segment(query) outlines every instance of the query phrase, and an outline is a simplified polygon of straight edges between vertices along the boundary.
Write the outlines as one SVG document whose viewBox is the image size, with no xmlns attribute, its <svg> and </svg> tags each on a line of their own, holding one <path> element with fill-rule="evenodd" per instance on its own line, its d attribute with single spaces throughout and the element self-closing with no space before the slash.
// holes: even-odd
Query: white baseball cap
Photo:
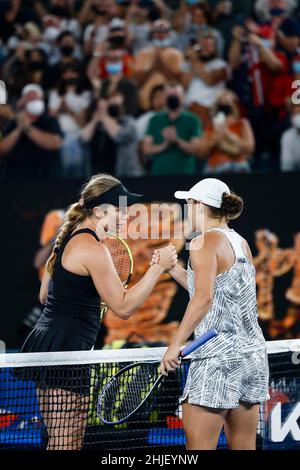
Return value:
<svg viewBox="0 0 300 470">
<path fill-rule="evenodd" d="M 208 178 L 201 181 L 194 186 L 188 191 L 177 191 L 175 194 L 175 198 L 182 200 L 185 199 L 185 200 L 192 199 L 198 201 L 215 208 L 221 208 L 224 193 L 230 194 L 230 189 L 225 183 L 220 180 L 212 178 Z"/>
</svg>

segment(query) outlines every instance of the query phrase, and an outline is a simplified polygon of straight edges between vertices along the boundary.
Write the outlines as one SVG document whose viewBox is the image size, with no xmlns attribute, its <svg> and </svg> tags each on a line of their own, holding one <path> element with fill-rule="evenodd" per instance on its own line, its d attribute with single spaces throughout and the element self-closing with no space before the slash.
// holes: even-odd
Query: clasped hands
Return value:
<svg viewBox="0 0 300 470">
<path fill-rule="evenodd" d="M 170 244 L 169 245 L 163 248 L 158 249 L 154 251 L 151 262 L 150 261 L 150 266 L 154 265 L 158 265 L 162 268 L 164 272 L 167 272 L 171 270 L 177 263 L 178 259 L 176 249 L 174 245 Z"/>
</svg>

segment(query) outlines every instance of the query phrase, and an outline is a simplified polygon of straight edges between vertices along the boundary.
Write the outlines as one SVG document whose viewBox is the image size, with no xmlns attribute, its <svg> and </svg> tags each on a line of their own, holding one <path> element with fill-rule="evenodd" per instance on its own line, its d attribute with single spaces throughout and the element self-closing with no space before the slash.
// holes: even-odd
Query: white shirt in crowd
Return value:
<svg viewBox="0 0 300 470">
<path fill-rule="evenodd" d="M 295 171 L 300 170 L 300 130 L 293 127 L 285 131 L 281 139 L 281 171 L 286 172 L 291 171 Z"/>
<path fill-rule="evenodd" d="M 200 77 L 194 77 L 191 81 L 188 88 L 186 98 L 186 105 L 189 106 L 193 103 L 195 103 L 208 108 L 212 107 L 217 97 L 226 87 L 226 81 L 221 81 L 215 85 L 209 85 L 204 82 Z M 208 62 L 204 67 L 206 72 L 220 71 L 220 70 L 224 69 L 228 70 L 228 65 L 224 60 L 220 58 L 216 58 Z"/>
<path fill-rule="evenodd" d="M 151 119 L 155 113 L 154 111 L 148 111 L 135 120 L 136 133 L 138 142 L 141 142 L 144 138 L 146 134 L 148 127 L 149 123 Z"/>
<path fill-rule="evenodd" d="M 49 110 L 55 112 L 59 108 L 61 104 L 63 99 L 68 107 L 72 112 L 76 114 L 80 114 L 84 109 L 87 109 L 91 102 L 91 93 L 86 90 L 79 94 L 72 92 L 67 92 L 64 96 L 60 96 L 56 90 L 52 90 L 49 95 L 49 99 L 48 106 Z M 58 115 L 58 120 L 62 131 L 66 134 L 77 134 L 81 130 L 78 124 L 71 114 L 66 113 L 62 113 Z"/>
</svg>

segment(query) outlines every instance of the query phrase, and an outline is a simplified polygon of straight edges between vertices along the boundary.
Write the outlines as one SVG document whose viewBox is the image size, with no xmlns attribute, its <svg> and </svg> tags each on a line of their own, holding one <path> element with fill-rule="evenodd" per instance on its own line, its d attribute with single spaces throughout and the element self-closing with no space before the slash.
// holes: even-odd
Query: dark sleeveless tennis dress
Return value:
<svg viewBox="0 0 300 470">
<path fill-rule="evenodd" d="M 48 297 L 41 317 L 23 344 L 21 352 L 36 352 L 69 351 L 91 350 L 95 343 L 100 327 L 100 298 L 91 277 L 72 273 L 64 268 L 62 264 L 62 258 L 64 250 L 67 244 L 74 236 L 78 236 L 83 233 L 88 233 L 100 242 L 95 232 L 87 228 L 75 232 L 64 239 L 57 255 L 52 278 L 49 283 Z M 45 373 L 39 371 L 37 379 L 40 385 L 66 388 L 70 388 L 70 383 L 79 387 L 79 381 L 84 388 L 84 383 L 89 381 L 89 371 L 80 366 L 76 373 L 76 366 L 72 366 L 69 373 L 63 370 L 64 365 L 59 367 L 45 368 Z"/>
</svg>

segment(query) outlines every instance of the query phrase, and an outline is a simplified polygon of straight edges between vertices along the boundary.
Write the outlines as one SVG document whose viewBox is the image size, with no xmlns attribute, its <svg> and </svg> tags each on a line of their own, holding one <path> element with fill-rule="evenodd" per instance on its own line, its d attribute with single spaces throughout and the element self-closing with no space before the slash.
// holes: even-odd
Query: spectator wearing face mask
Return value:
<svg viewBox="0 0 300 470">
<path fill-rule="evenodd" d="M 0 142 L 0 154 L 4 167 L 4 174 L 6 178 L 43 178 L 47 179 L 57 175 L 56 173 L 59 161 L 59 152 L 62 144 L 61 133 L 58 123 L 56 119 L 47 115 L 45 111 L 44 93 L 39 85 L 29 84 L 23 88 L 21 99 L 18 104 L 19 110 L 15 119 L 8 123 L 8 126 L 4 129 L 2 138 Z"/>
<path fill-rule="evenodd" d="M 216 39 L 217 44 L 218 56 L 222 57 L 224 52 L 224 40 L 221 33 L 217 29 L 213 29 L 212 22 L 211 12 L 209 6 L 205 3 L 201 3 L 197 0 L 195 5 L 188 5 L 194 7 L 191 9 L 190 20 L 188 25 L 185 29 L 182 34 L 178 35 L 175 41 L 174 40 L 174 45 L 184 52 L 188 47 L 197 43 L 200 35 L 209 31 L 213 32 Z M 178 14 L 182 16 L 182 10 Z"/>
<path fill-rule="evenodd" d="M 71 33 L 66 31 L 60 34 L 57 39 L 56 42 L 58 52 L 58 56 L 55 64 L 51 65 L 47 68 L 45 72 L 45 76 L 44 87 L 47 89 L 51 89 L 55 87 L 60 80 L 62 68 L 66 65 L 71 63 L 80 62 L 80 55 L 77 44 L 75 38 Z"/>
<path fill-rule="evenodd" d="M 143 143 L 143 153 L 145 159 L 151 159 L 151 174 L 156 176 L 169 175 L 194 175 L 196 172 L 196 155 L 201 157 L 201 151 L 202 147 L 201 140 L 202 131 L 200 122 L 197 116 L 189 112 L 183 110 L 184 95 L 182 86 L 172 86 L 167 89 L 167 97 L 166 101 L 167 109 L 166 111 L 154 114 L 150 121 Z"/>
<path fill-rule="evenodd" d="M 135 62 L 135 69 L 134 76 L 138 85 L 139 91 L 139 101 L 140 107 L 144 110 L 148 110 L 150 106 L 150 96 L 152 88 L 158 85 L 165 85 L 171 81 L 181 81 L 183 76 L 183 63 L 184 61 L 182 53 L 171 45 L 171 32 L 170 23 L 165 20 L 158 20 L 154 22 L 152 33 L 152 45 L 149 47 L 140 51 L 136 57 Z"/>
<path fill-rule="evenodd" d="M 92 97 L 90 90 L 87 89 L 84 75 L 80 67 L 75 64 L 71 63 L 65 65 L 62 70 L 61 80 L 58 86 L 50 92 L 48 104 L 49 113 L 58 119 L 59 124 L 64 136 L 61 152 L 62 176 L 66 178 L 76 178 L 85 177 L 88 170 L 86 160 L 86 156 L 79 137 L 80 132 L 87 122 L 88 112 Z"/>
<path fill-rule="evenodd" d="M 207 157 L 207 165 L 204 172 L 208 174 L 233 173 L 246 173 L 250 171 L 250 167 L 249 160 L 255 149 L 255 141 L 251 126 L 247 119 L 241 117 L 239 107 L 239 101 L 237 96 L 229 90 L 225 90 L 217 99 L 212 113 L 213 115 L 212 125 L 206 129 L 203 139 L 203 145 L 206 149 Z"/>
<path fill-rule="evenodd" d="M 50 91 L 48 105 L 49 113 L 57 118 L 62 131 L 66 134 L 77 134 L 86 123 L 87 121 L 87 111 L 91 103 L 91 92 L 85 88 L 85 83 L 81 68 L 73 62 L 65 65 L 62 69 L 60 81 L 57 87 Z"/>
<path fill-rule="evenodd" d="M 118 18 L 114 18 L 110 24 L 109 35 L 107 41 L 99 44 L 94 50 L 92 59 L 90 60 L 87 71 L 88 77 L 96 92 L 99 92 L 101 85 L 101 81 L 106 78 L 116 75 L 129 78 L 132 76 L 133 68 L 133 59 L 126 49 L 127 40 L 125 30 L 125 25 L 124 21 Z"/>
<path fill-rule="evenodd" d="M 191 47 L 188 55 L 189 59 L 190 70 L 185 79 L 187 87 L 186 104 L 190 110 L 198 115 L 203 121 L 204 127 L 209 123 L 210 117 L 210 111 L 218 94 L 226 88 L 226 82 L 229 77 L 229 71 L 228 64 L 222 59 L 218 57 L 217 40 L 213 31 L 208 31 L 201 35 L 198 43 Z"/>
<path fill-rule="evenodd" d="M 292 126 L 287 130 L 283 134 L 281 140 L 281 147 L 280 166 L 282 172 L 287 172 L 300 171 L 300 105 L 292 105 L 291 108 L 291 122 Z"/>
<path fill-rule="evenodd" d="M 24 42 L 20 42 L 17 47 L 14 54 L 5 62 L 3 69 L 3 77 L 9 89 L 10 100 L 15 104 L 24 86 L 29 83 L 37 84 L 42 86 L 44 86 L 45 74 L 48 65 L 47 56 L 43 49 L 39 47 L 28 47 Z"/>
<path fill-rule="evenodd" d="M 124 61 L 124 55 L 122 50 L 108 50 L 105 63 L 106 77 L 101 81 L 100 96 L 106 98 L 110 95 L 117 93 L 121 94 L 123 97 L 125 114 L 134 116 L 138 114 L 138 96 L 136 84 L 124 75 L 125 64 Z"/>
<path fill-rule="evenodd" d="M 139 159 L 137 145 L 138 145 L 134 119 L 124 113 L 124 104 L 122 94 L 115 93 L 106 100 L 102 99 L 98 100 L 95 113 L 92 118 L 82 131 L 81 137 L 90 150 L 92 173 L 107 172 L 114 174 L 118 177 L 129 177 L 140 176 L 144 173 Z"/>
<path fill-rule="evenodd" d="M 69 0 L 50 0 L 50 3 L 48 11 L 49 16 L 53 17 L 53 22 L 54 20 L 56 26 L 61 32 L 68 31 L 77 39 L 80 39 L 81 35 L 81 26 L 78 20 L 75 16 L 73 6 L 74 8 L 74 2 L 70 2 Z"/>
</svg>

